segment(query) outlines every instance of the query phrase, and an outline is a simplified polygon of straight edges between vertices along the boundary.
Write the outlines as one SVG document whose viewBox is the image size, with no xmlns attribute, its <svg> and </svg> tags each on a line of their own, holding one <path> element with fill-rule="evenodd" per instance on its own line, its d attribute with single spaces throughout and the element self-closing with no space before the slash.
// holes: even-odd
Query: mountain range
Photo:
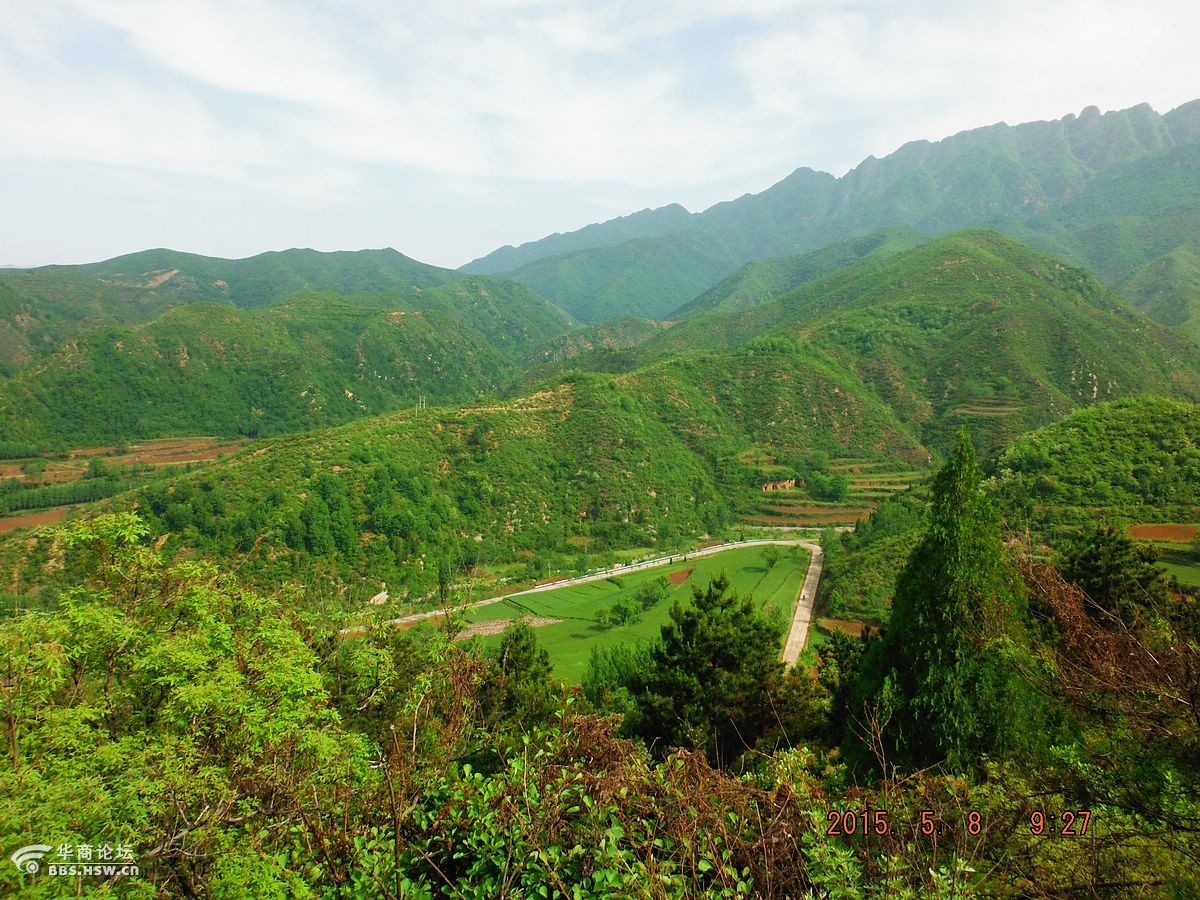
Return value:
<svg viewBox="0 0 1200 900">
<path fill-rule="evenodd" d="M 1075 264 L 1090 268 L 1110 287 L 1136 286 L 1134 299 L 1166 325 L 1189 320 L 1200 277 L 1193 263 L 1200 218 L 1200 171 L 1195 162 L 1200 133 L 1200 100 L 1160 115 L 1146 105 L 1102 114 L 1094 106 L 1056 121 L 982 127 L 937 142 L 913 141 L 883 159 L 869 158 L 841 178 L 802 167 L 771 188 L 692 214 L 669 206 L 513 248 L 502 248 L 463 267 L 463 271 L 509 276 L 523 282 L 582 321 L 595 321 L 629 313 L 655 318 L 671 318 L 675 310 L 751 260 L 806 252 L 887 226 L 908 225 L 930 237 L 968 226 L 994 227 Z M 1163 280 L 1178 286 L 1188 298 L 1174 316 L 1153 299 Z M 1123 252 L 1110 254 L 1117 243 Z"/>
<path fill-rule="evenodd" d="M 1090 403 L 1151 391 L 1186 399 L 1197 398 L 1196 310 L 1200 293 L 1200 111 L 1200 100 L 1160 116 L 1145 105 L 1102 115 L 1094 109 L 1056 121 L 976 129 L 936 143 L 916 142 L 881 160 L 870 159 L 840 179 L 803 168 L 772 188 L 693 215 L 678 205 L 640 213 L 492 254 L 457 271 L 426 265 L 390 249 L 326 254 L 296 249 L 232 261 L 156 249 L 91 265 L 0 271 L 0 426 L 10 441 L 54 448 L 201 432 L 258 437 L 330 426 L 413 405 L 464 405 L 552 389 L 574 370 L 602 372 L 633 398 L 671 397 L 654 412 L 685 436 L 722 435 L 723 452 L 737 453 L 749 443 L 875 453 L 911 460 L 936 458 L 959 423 L 970 423 L 988 448 Z"/>
</svg>

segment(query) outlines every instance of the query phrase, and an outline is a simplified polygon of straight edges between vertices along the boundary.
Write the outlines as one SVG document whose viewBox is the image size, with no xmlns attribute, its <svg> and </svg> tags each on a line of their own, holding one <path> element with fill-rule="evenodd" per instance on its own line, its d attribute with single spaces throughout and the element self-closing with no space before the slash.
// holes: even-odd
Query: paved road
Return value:
<svg viewBox="0 0 1200 900">
<path fill-rule="evenodd" d="M 806 644 L 817 587 L 823 568 L 823 552 L 816 542 L 801 540 L 768 540 L 764 539 L 725 543 L 692 551 L 685 554 L 675 554 L 603 570 L 583 576 L 561 579 L 537 585 L 531 588 L 470 603 L 402 617 L 390 620 L 392 624 L 408 624 L 474 607 L 495 604 L 511 598 L 609 578 L 645 569 L 685 562 L 695 558 L 708 556 L 739 547 L 772 544 L 803 547 L 811 553 L 810 565 L 798 597 L 789 633 L 786 640 L 782 660 L 787 665 L 793 665 Z"/>
<path fill-rule="evenodd" d="M 811 551 L 810 564 L 796 604 L 791 627 L 783 651 L 782 660 L 787 667 L 794 664 L 805 647 L 818 585 L 823 569 L 823 551 L 817 543 L 805 542 L 801 544 Z"/>
</svg>

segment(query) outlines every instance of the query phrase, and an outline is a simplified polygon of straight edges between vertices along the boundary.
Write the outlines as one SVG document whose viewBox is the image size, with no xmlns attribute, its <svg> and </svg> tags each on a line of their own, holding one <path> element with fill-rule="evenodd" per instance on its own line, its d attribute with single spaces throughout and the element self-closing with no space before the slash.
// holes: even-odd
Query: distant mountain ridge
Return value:
<svg viewBox="0 0 1200 900">
<path fill-rule="evenodd" d="M 485 256 L 460 267 L 459 271 L 475 274 L 488 274 L 512 270 L 550 255 L 558 255 L 591 248 L 613 246 L 638 238 L 663 236 L 688 225 L 693 215 L 678 203 L 654 209 L 648 209 L 601 223 L 592 224 L 573 232 L 556 234 L 515 247 L 507 245 Z"/>
<path fill-rule="evenodd" d="M 266 307 L 306 291 L 345 294 L 408 292 L 446 283 L 463 277 L 459 273 L 422 263 L 390 249 L 326 253 L 305 249 L 270 252 L 235 261 L 164 249 L 151 249 L 92 264 L 69 266 L 60 265 L 0 271 L 0 377 L 8 376 L 52 351 L 61 341 L 89 329 L 112 325 L 134 325 L 148 320 L 175 306 L 201 301 L 220 303 L 247 309 Z"/>
<path fill-rule="evenodd" d="M 470 271 L 509 274 L 584 322 L 631 314 L 660 319 L 751 260 L 802 253 L 888 226 L 907 225 L 932 235 L 968 226 L 1024 221 L 1063 206 L 1101 179 L 1134 174 L 1136 167 L 1184 145 L 1200 143 L 1200 103 L 1199 99 L 1161 115 L 1146 104 L 1102 114 L 1095 106 L 1055 121 L 993 126 L 969 130 L 937 142 L 914 141 L 882 159 L 870 157 L 841 178 L 802 167 L 764 192 L 721 203 L 691 217 L 664 216 L 660 222 L 679 222 L 674 230 L 622 240 L 629 221 L 616 220 L 522 246 L 520 255 L 499 251 L 469 264 Z"/>
</svg>

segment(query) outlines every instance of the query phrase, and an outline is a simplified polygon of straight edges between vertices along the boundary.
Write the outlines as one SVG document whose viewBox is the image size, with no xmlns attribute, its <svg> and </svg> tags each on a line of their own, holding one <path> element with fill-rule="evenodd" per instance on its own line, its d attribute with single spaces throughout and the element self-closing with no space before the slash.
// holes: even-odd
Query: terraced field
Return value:
<svg viewBox="0 0 1200 900">
<path fill-rule="evenodd" d="M 1021 411 L 1023 404 L 1017 399 L 996 399 L 991 401 L 980 400 L 970 404 L 962 404 L 953 411 L 961 415 L 968 415 L 988 417 L 1005 417 L 1014 415 Z"/>
<path fill-rule="evenodd" d="M 850 477 L 851 485 L 847 498 L 840 502 L 815 501 L 804 488 L 759 493 L 753 500 L 751 510 L 739 519 L 745 523 L 770 527 L 822 527 L 830 525 L 850 525 L 864 518 L 886 498 L 913 485 L 928 475 L 924 470 L 900 470 L 892 468 L 885 462 L 856 459 L 842 459 L 829 468 L 832 474 L 844 473 Z"/>
</svg>

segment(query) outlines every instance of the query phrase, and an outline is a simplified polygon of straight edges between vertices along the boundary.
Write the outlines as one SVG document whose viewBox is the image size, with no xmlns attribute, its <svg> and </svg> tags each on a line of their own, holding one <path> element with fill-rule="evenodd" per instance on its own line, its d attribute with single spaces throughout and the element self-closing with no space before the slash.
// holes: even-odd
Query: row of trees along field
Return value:
<svg viewBox="0 0 1200 900">
<path fill-rule="evenodd" d="M 1195 597 L 1176 592 L 1118 531 L 1094 529 L 1063 550 L 1058 566 L 1005 543 L 996 509 L 978 488 L 980 473 L 965 432 L 933 485 L 925 532 L 897 579 L 892 625 L 881 639 L 832 638 L 811 666 L 778 664 L 780 633 L 721 578 L 694 590 L 692 603 L 676 603 L 657 643 L 595 654 L 580 693 L 556 682 L 533 628 L 517 622 L 494 651 L 453 639 L 458 624 L 401 631 L 381 620 L 353 624 L 307 613 L 286 595 L 265 596 L 203 562 L 166 562 L 147 523 L 128 513 L 75 522 L 58 532 L 57 544 L 75 583 L 52 613 L 17 612 L 0 622 L 5 671 L 0 686 L 4 764 L 0 766 L 0 834 L 6 846 L 110 841 L 134 848 L 141 875 L 101 884 L 0 869 L 0 886 L 32 897 L 95 889 L 121 896 L 317 897 L 690 896 L 1193 896 L 1200 892 L 1200 778 L 1200 618 Z"/>
</svg>

